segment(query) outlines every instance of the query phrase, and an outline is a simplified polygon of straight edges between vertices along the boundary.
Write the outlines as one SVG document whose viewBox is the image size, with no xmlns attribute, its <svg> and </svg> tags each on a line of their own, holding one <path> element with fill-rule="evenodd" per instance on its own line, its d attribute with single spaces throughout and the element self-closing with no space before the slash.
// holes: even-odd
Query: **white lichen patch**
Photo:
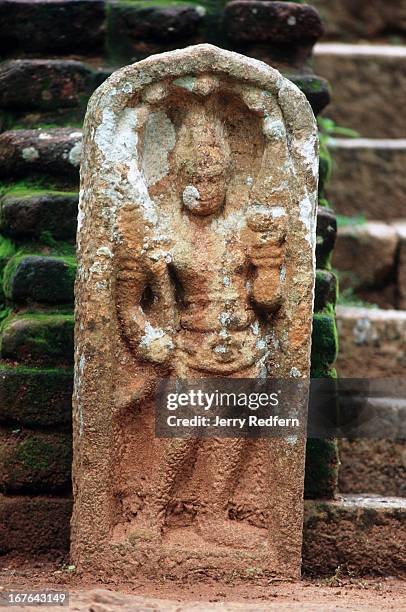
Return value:
<svg viewBox="0 0 406 612">
<path fill-rule="evenodd" d="M 140 346 L 144 347 L 148 347 L 153 341 L 163 337 L 166 334 L 162 328 L 154 327 L 147 321 L 145 324 L 144 332 L 145 332 L 140 341 Z"/>
<path fill-rule="evenodd" d="M 71 164 L 76 167 L 79 167 L 81 159 L 82 148 L 82 144 L 79 140 L 72 148 L 69 153 L 68 159 Z"/>
<path fill-rule="evenodd" d="M 263 122 L 263 132 L 266 137 L 270 140 L 286 140 L 286 131 L 284 123 L 282 121 L 273 119 L 272 117 L 266 117 Z"/>
<path fill-rule="evenodd" d="M 188 90 L 188 91 L 193 92 L 194 85 L 196 81 L 196 77 L 191 75 L 183 77 L 181 77 L 174 80 L 173 83 L 175 86 Z"/>
<path fill-rule="evenodd" d="M 113 254 L 109 248 L 110 247 L 104 246 L 102 246 L 97 249 L 96 254 L 98 256 L 104 256 L 110 258 L 114 257 L 113 256 Z"/>
<path fill-rule="evenodd" d="M 37 160 L 39 158 L 39 154 L 38 150 L 34 147 L 27 147 L 22 149 L 22 157 L 25 161 L 29 162 L 33 162 Z"/>
<path fill-rule="evenodd" d="M 300 215 L 300 219 L 307 231 L 305 238 L 311 245 L 315 243 L 315 219 L 314 208 L 312 202 L 308 196 L 307 196 L 301 200 L 299 204 Z"/>
<path fill-rule="evenodd" d="M 270 208 L 270 212 L 273 219 L 278 218 L 286 215 L 287 214 L 285 208 L 284 208 L 280 206 L 275 206 Z"/>
<path fill-rule="evenodd" d="M 192 210 L 198 208 L 200 199 L 200 194 L 197 188 L 191 185 L 185 186 L 182 196 L 182 200 L 184 204 L 187 208 Z"/>
<path fill-rule="evenodd" d="M 152 114 L 148 117 L 145 127 L 143 156 L 142 163 L 142 171 L 148 186 L 153 185 L 169 173 L 169 163 L 168 158 L 169 152 L 173 150 L 176 142 L 176 135 L 174 126 L 168 117 L 164 112 L 160 111 Z"/>
<path fill-rule="evenodd" d="M 292 367 L 289 373 L 290 376 L 294 378 L 300 378 L 302 374 L 301 374 L 300 370 L 295 367 Z"/>
<path fill-rule="evenodd" d="M 38 137 L 39 140 L 48 140 L 52 139 L 52 135 L 46 132 L 41 132 Z"/>
</svg>

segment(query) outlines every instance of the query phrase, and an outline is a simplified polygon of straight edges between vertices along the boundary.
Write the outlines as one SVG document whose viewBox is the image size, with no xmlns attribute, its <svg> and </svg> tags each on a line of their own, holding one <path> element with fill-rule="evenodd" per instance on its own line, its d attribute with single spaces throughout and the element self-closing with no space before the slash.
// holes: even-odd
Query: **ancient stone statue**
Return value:
<svg viewBox="0 0 406 612">
<path fill-rule="evenodd" d="M 80 569 L 116 574 L 125 566 L 127 575 L 143 570 L 179 575 L 205 567 L 221 573 L 245 571 L 240 554 L 267 573 L 294 577 L 300 570 L 304 457 L 304 439 L 157 439 L 154 435 L 154 390 L 158 378 L 307 378 L 309 371 L 314 264 L 317 175 L 317 132 L 310 106 L 298 89 L 273 69 L 260 62 L 204 44 L 153 57 L 118 71 L 93 95 L 86 118 L 79 221 L 78 248 L 74 468 L 73 559 Z"/>
</svg>

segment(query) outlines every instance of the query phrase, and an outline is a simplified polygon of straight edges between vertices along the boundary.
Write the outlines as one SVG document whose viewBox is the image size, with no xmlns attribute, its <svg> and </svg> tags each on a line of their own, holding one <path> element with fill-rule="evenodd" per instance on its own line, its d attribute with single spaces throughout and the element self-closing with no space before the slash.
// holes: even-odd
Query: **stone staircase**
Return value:
<svg viewBox="0 0 406 612">
<path fill-rule="evenodd" d="M 71 503 L 70 400 L 72 389 L 74 241 L 75 237 L 82 122 L 89 94 L 117 67 L 158 52 L 204 41 L 257 57 L 276 65 L 304 91 L 317 114 L 330 100 L 327 81 L 314 75 L 309 65 L 312 48 L 322 31 L 314 10 L 288 3 L 281 12 L 280 3 L 271 2 L 264 14 L 260 1 L 226 3 L 209 0 L 198 3 L 145 2 L 117 3 L 98 0 L 0 0 L 0 143 L 1 210 L 0 215 L 0 322 L 1 326 L 0 417 L 0 554 L 49 555 L 63 559 L 68 547 Z M 398 574 L 403 543 L 399 535 L 406 510 L 402 502 L 351 495 L 360 490 L 351 474 L 351 450 L 343 446 L 341 486 L 348 494 L 335 499 L 337 474 L 337 448 L 332 440 L 309 440 L 306 471 L 306 510 L 304 556 L 304 572 L 316 575 L 333 574 L 338 565 L 359 574 Z M 328 209 L 320 207 L 318 219 L 316 306 L 313 337 L 312 368 L 314 376 L 332 376 L 337 350 L 334 315 L 336 280 L 329 267 L 335 236 L 335 217 Z M 352 335 L 348 334 L 349 349 L 342 340 L 343 352 L 338 363 L 349 363 Z M 376 550 L 381 539 L 387 541 L 386 556 L 382 554 L 376 563 Z M 403 357 L 394 353 L 391 339 L 388 350 L 400 370 Z M 334 199 L 342 182 L 334 179 L 331 190 Z M 367 493 L 396 494 L 378 490 L 361 489 Z M 373 360 L 369 343 L 361 345 Z M 392 470 L 399 482 L 397 461 Z M 399 323 L 400 336 L 404 331 L 406 323 Z M 340 325 L 344 325 L 345 314 L 339 314 Z M 400 236 L 394 251 L 399 252 Z"/>
<path fill-rule="evenodd" d="M 333 138 L 330 147 L 334 162 L 332 179 L 327 192 L 338 215 L 338 235 L 332 265 L 340 274 L 341 304 L 337 310 L 340 350 L 336 368 L 340 376 L 404 379 L 406 374 L 406 121 L 404 94 L 406 83 L 406 2 L 387 3 L 376 0 L 360 0 L 355 2 L 316 0 L 315 4 L 326 21 L 326 37 L 314 50 L 314 68 L 333 84 L 332 103 L 326 114 L 339 125 L 354 129 L 360 136 L 355 138 Z M 406 495 L 406 448 L 404 440 L 340 440 L 339 490 L 348 494 L 363 492 L 384 496 L 399 496 L 390 502 L 401 511 Z"/>
</svg>

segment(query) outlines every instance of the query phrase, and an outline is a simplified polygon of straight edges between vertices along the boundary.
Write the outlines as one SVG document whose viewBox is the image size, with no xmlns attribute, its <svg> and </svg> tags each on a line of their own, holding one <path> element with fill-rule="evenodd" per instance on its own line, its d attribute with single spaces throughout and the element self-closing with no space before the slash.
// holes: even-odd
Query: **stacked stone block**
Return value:
<svg viewBox="0 0 406 612">
<path fill-rule="evenodd" d="M 70 400 L 72 385 L 74 244 L 75 238 L 82 120 L 89 95 L 116 67 L 161 51 L 207 41 L 275 64 L 305 92 L 316 114 L 329 102 L 328 82 L 315 76 L 309 65 L 312 47 L 323 31 L 315 9 L 301 3 L 237 0 L 227 3 L 209 1 L 198 3 L 146 2 L 116 3 L 97 0 L 54 1 L 4 0 L 0 2 L 0 45 L 3 61 L 0 65 L 0 174 L 1 188 L 0 217 L 0 316 L 1 322 L 0 427 L 3 440 L 0 463 L 0 524 L 0 553 L 23 547 L 8 537 L 15 525 L 27 525 L 27 513 L 32 510 L 50 522 L 70 513 Z M 330 261 L 336 233 L 334 213 L 320 206 L 318 219 L 316 303 L 313 338 L 312 376 L 333 376 L 337 347 L 334 311 L 337 288 Z M 332 497 L 337 479 L 337 449 L 333 440 L 309 442 L 306 475 L 307 497 Z M 326 155 L 322 156 L 320 195 L 322 200 L 328 172 Z M 66 530 L 54 531 L 60 550 L 66 550 Z M 29 552 L 37 552 L 49 545 L 40 536 Z M 10 508 L 14 508 L 14 519 L 9 518 Z M 35 523 L 28 530 L 35 533 Z"/>
</svg>

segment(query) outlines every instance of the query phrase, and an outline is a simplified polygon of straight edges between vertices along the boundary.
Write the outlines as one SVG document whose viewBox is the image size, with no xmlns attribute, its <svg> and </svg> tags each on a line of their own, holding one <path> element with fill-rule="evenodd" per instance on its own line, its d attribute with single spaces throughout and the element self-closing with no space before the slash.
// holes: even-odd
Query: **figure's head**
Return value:
<svg viewBox="0 0 406 612">
<path fill-rule="evenodd" d="M 181 195 L 184 206 L 192 213 L 201 216 L 213 214 L 220 209 L 224 202 L 229 174 L 231 157 L 224 129 L 221 123 L 214 115 L 210 115 L 201 108 L 189 113 L 180 130 L 175 153 L 181 188 Z"/>
</svg>

